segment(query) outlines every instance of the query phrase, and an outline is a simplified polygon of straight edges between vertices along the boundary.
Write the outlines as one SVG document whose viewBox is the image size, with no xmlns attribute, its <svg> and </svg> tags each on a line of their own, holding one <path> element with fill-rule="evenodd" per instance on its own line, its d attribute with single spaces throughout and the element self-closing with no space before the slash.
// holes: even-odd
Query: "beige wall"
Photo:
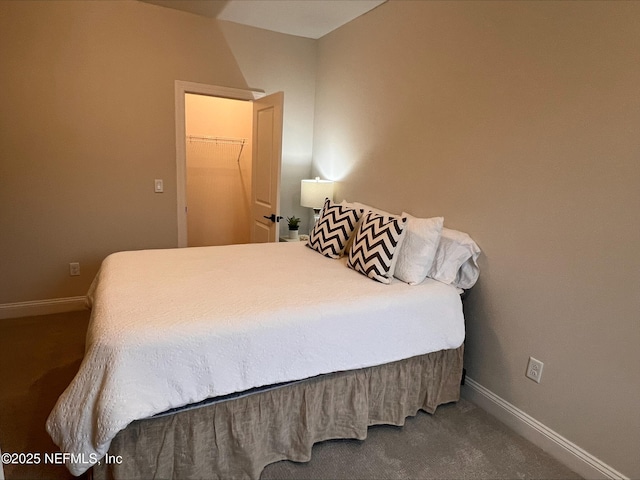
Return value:
<svg viewBox="0 0 640 480">
<path fill-rule="evenodd" d="M 230 22 L 220 21 L 220 26 L 249 85 L 264 89 L 269 93 L 277 91 L 284 91 L 283 149 L 282 160 L 280 206 L 280 215 L 285 218 L 294 215 L 307 220 L 310 209 L 300 207 L 300 180 L 310 176 L 313 139 L 313 122 L 309 120 L 313 118 L 315 94 L 317 40 L 291 36 L 255 29 L 261 34 L 260 41 L 247 34 L 247 27 Z M 281 235 L 288 235 L 287 222 L 280 222 Z M 306 231 L 308 225 L 301 224 L 301 232 Z M 264 72 L 270 72 L 266 78 Z"/>
<path fill-rule="evenodd" d="M 188 211 L 187 218 L 187 237 L 189 246 L 227 245 L 250 242 L 252 146 L 252 128 L 253 106 L 251 102 L 199 95 L 186 94 L 185 101 L 186 159 L 186 191 Z M 245 140 L 245 145 L 238 144 L 190 139 L 190 135 Z"/>
<path fill-rule="evenodd" d="M 92 279 L 105 255 L 120 250 L 177 246 L 174 80 L 285 93 L 285 125 L 296 126 L 285 132 L 283 151 L 283 189 L 291 197 L 301 178 L 309 175 L 311 158 L 316 44 L 311 40 L 235 25 L 222 26 L 223 22 L 136 1 L 39 1 L 21 2 L 0 0 L 0 89 L 2 97 L 0 121 L 0 304 L 85 294 Z M 69 278 L 68 263 L 79 260 L 83 275 Z M 154 194 L 155 178 L 163 178 L 165 194 Z"/>
<path fill-rule="evenodd" d="M 640 58 L 640 2 L 425 2 L 393 0 L 319 40 L 313 171 L 338 181 L 336 199 L 358 200 L 387 210 L 425 216 L 444 215 L 447 226 L 468 232 L 482 247 L 481 276 L 468 301 L 466 366 L 470 377 L 627 476 L 640 478 L 640 417 L 637 406 L 640 395 L 640 227 Z M 541 385 L 524 377 L 529 355 L 545 362 Z"/>
</svg>

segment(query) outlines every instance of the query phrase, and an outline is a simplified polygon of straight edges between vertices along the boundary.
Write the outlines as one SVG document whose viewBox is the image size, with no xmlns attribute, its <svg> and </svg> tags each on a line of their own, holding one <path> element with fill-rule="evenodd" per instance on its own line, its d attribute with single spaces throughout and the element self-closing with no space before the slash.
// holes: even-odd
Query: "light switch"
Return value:
<svg viewBox="0 0 640 480">
<path fill-rule="evenodd" d="M 155 193 L 163 193 L 163 180 L 161 179 L 155 179 L 154 182 L 155 186 L 154 189 Z"/>
</svg>

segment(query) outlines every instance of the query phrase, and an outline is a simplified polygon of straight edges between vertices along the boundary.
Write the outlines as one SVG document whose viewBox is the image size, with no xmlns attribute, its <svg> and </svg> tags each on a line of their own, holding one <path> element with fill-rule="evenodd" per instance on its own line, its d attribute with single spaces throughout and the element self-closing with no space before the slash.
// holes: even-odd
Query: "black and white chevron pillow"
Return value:
<svg viewBox="0 0 640 480">
<path fill-rule="evenodd" d="M 369 277 L 382 283 L 389 284 L 393 275 L 394 254 L 398 249 L 407 220 L 406 218 L 383 216 L 369 211 L 365 216 L 355 236 L 349 255 L 347 265 L 351 268 Z"/>
<path fill-rule="evenodd" d="M 358 222 L 362 214 L 362 210 L 350 208 L 344 205 L 338 204 L 334 204 L 331 200 L 327 198 L 318 220 L 309 235 L 307 246 L 330 258 L 338 259 L 342 256 L 348 240 L 353 233 Z"/>
</svg>

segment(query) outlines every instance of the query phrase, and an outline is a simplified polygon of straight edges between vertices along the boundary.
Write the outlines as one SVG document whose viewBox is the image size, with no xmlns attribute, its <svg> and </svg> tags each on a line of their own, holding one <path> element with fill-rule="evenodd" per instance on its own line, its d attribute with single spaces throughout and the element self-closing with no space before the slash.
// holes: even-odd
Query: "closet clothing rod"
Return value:
<svg viewBox="0 0 640 480">
<path fill-rule="evenodd" d="M 188 135 L 187 137 L 189 141 L 197 141 L 209 143 L 223 144 L 227 144 L 244 145 L 247 140 L 242 138 L 216 137 L 212 136 L 194 135 Z"/>
<path fill-rule="evenodd" d="M 223 145 L 238 146 L 240 147 L 238 152 L 237 161 L 238 165 L 240 160 L 244 146 L 248 139 L 241 138 L 219 137 L 199 135 L 187 135 L 187 139 L 191 142 L 199 142 L 211 144 L 216 145 Z"/>
</svg>

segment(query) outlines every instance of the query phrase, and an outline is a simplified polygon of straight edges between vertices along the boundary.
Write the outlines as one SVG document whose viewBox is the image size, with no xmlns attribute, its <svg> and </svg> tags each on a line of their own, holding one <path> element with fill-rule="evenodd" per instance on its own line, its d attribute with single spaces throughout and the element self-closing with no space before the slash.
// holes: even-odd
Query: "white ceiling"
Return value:
<svg viewBox="0 0 640 480">
<path fill-rule="evenodd" d="M 146 2 L 209 17 L 238 23 L 283 33 L 316 39 L 321 37 L 385 2 L 387 0 L 141 0 Z"/>
</svg>

